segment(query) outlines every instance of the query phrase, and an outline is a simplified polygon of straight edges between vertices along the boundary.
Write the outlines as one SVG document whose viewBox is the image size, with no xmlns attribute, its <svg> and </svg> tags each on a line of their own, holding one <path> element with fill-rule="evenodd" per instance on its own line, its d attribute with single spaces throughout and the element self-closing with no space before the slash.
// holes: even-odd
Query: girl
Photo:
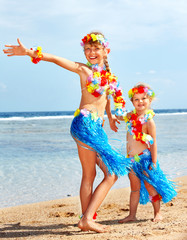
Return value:
<svg viewBox="0 0 187 240">
<path fill-rule="evenodd" d="M 173 182 L 167 179 L 165 175 L 160 168 L 157 158 L 156 128 L 153 118 L 155 114 L 150 108 L 151 103 L 155 96 L 154 92 L 150 88 L 149 86 L 143 83 L 138 84 L 128 92 L 129 97 L 135 109 L 123 117 L 119 117 L 121 121 L 122 119 L 126 122 L 127 130 L 127 150 L 128 156 L 131 160 L 133 164 L 132 169 L 129 175 L 131 189 L 130 200 L 130 212 L 128 216 L 118 222 L 124 223 L 136 220 L 136 215 L 138 203 L 145 204 L 151 200 L 154 210 L 154 216 L 153 221 L 158 221 L 162 219 L 160 211 L 160 203 L 161 199 L 165 203 L 169 201 L 177 195 L 174 184 Z"/>
<path fill-rule="evenodd" d="M 73 62 L 63 58 L 46 53 L 42 53 L 41 47 L 37 47 L 37 49 L 28 49 L 18 40 L 18 45 L 4 45 L 8 48 L 3 51 L 8 56 L 22 56 L 27 55 L 31 57 L 32 62 L 36 64 L 41 60 L 54 63 L 65 69 L 76 73 L 79 75 L 82 94 L 81 101 L 79 107 L 76 111 L 71 126 L 71 134 L 77 144 L 78 153 L 82 167 L 82 178 L 80 190 L 80 198 L 83 215 L 78 223 L 78 227 L 84 231 L 91 230 L 98 232 L 103 232 L 107 231 L 107 227 L 93 221 L 93 217 L 108 192 L 117 179 L 117 176 L 126 174 L 131 161 L 112 149 L 108 142 L 107 136 L 102 127 L 103 119 L 105 108 L 108 116 L 111 128 L 115 131 L 117 131 L 116 122 L 116 118 L 113 118 L 110 109 L 110 101 L 107 96 L 113 96 L 116 110 L 116 115 L 120 115 L 124 112 L 125 102 L 122 96 L 122 90 L 119 86 L 117 79 L 110 71 L 107 59 L 107 54 L 111 51 L 108 47 L 108 43 L 103 34 L 97 32 L 93 32 L 83 37 L 81 44 L 84 50 L 85 57 L 88 61 L 88 64 Z M 93 193 L 93 184 L 96 173 L 96 164 L 98 164 L 100 159 L 103 161 L 99 165 L 104 173 L 104 178 Z"/>
</svg>

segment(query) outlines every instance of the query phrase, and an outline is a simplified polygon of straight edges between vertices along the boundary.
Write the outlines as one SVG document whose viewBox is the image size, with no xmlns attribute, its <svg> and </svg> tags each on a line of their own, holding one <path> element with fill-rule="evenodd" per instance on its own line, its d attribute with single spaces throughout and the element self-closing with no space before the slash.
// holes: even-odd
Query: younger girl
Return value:
<svg viewBox="0 0 187 240">
<path fill-rule="evenodd" d="M 8 56 L 22 56 L 27 55 L 31 57 L 31 61 L 36 64 L 41 60 L 54 63 L 65 69 L 76 73 L 79 75 L 82 94 L 81 101 L 79 107 L 76 111 L 71 126 L 71 134 L 77 144 L 78 152 L 82 168 L 82 180 L 80 190 L 80 196 L 82 211 L 83 215 L 79 222 L 78 227 L 84 231 L 91 230 L 98 232 L 103 232 L 107 231 L 106 226 L 97 223 L 93 221 L 93 217 L 108 192 L 117 179 L 117 176 L 126 174 L 128 170 L 128 165 L 130 165 L 130 161 L 123 156 L 112 149 L 108 142 L 107 136 L 102 127 L 105 108 L 108 115 L 111 128 L 115 131 L 117 131 L 115 124 L 117 120 L 112 117 L 110 110 L 110 104 L 108 96 L 113 96 L 117 115 L 121 115 L 124 112 L 125 102 L 122 96 L 122 91 L 117 81 L 117 78 L 111 73 L 108 65 L 107 56 L 110 50 L 108 47 L 108 42 L 102 33 L 93 32 L 83 37 L 81 44 L 84 50 L 85 57 L 88 61 L 88 64 L 70 61 L 61 57 L 46 53 L 42 53 L 41 47 L 34 49 L 28 49 L 18 40 L 18 45 L 4 45 L 8 48 L 3 51 Z M 92 192 L 94 179 L 96 174 L 96 165 L 99 161 L 100 158 L 103 162 L 98 164 L 104 173 L 104 180 L 99 184 L 94 193 Z"/>
<path fill-rule="evenodd" d="M 162 219 L 160 211 L 160 202 L 161 200 L 165 203 L 169 201 L 178 194 L 175 192 L 175 186 L 173 182 L 167 179 L 165 175 L 160 168 L 159 163 L 157 159 L 156 127 L 153 118 L 155 114 L 150 108 L 151 103 L 155 96 L 154 92 L 150 88 L 148 85 L 142 83 L 138 84 L 128 92 L 129 97 L 135 109 L 119 120 L 123 119 L 126 123 L 127 129 L 127 150 L 128 156 L 131 160 L 133 164 L 132 169 L 129 175 L 131 189 L 130 200 L 130 212 L 128 216 L 118 222 L 123 223 L 137 220 L 136 219 L 136 215 L 138 203 L 145 204 L 151 200 L 154 210 L 154 216 L 153 221 L 158 221 Z"/>
</svg>

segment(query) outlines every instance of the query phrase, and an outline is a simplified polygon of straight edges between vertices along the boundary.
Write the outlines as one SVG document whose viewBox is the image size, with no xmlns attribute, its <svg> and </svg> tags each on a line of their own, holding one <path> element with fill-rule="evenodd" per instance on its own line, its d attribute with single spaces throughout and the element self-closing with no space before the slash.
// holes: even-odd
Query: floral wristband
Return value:
<svg viewBox="0 0 187 240">
<path fill-rule="evenodd" d="M 35 64 L 36 64 L 41 61 L 42 57 L 43 57 L 42 52 L 42 47 L 38 46 L 37 48 L 32 48 L 29 50 L 33 50 L 37 53 L 37 57 L 31 57 L 31 61 Z"/>
</svg>

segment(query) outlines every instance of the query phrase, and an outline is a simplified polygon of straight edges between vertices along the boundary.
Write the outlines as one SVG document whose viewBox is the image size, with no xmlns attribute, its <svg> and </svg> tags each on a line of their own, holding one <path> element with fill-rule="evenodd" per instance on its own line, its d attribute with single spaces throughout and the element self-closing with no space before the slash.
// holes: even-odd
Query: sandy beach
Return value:
<svg viewBox="0 0 187 240">
<path fill-rule="evenodd" d="M 156 240 L 164 239 L 165 240 L 187 240 L 187 234 L 186 222 L 187 218 L 187 202 L 186 198 L 187 188 L 187 176 L 176 179 L 176 180 L 180 186 L 179 188 L 177 197 L 170 202 L 161 206 L 163 218 L 161 222 L 156 223 L 152 222 L 153 214 L 152 204 L 142 205 L 138 205 L 137 222 L 123 224 L 119 224 L 118 220 L 123 218 L 128 215 L 129 209 L 129 197 L 130 189 L 128 188 L 111 190 L 98 211 L 98 216 L 97 221 L 111 226 L 111 232 L 107 233 L 83 232 L 77 227 L 80 211 L 80 206 L 79 197 L 71 197 L 63 199 L 37 203 L 13 207 L 0 209 L 0 239 L 21 239 L 26 240 L 31 239 L 35 240 L 50 239 L 63 239 L 84 240 L 88 239 L 93 240 L 97 239 L 108 240 L 113 239 Z"/>
</svg>

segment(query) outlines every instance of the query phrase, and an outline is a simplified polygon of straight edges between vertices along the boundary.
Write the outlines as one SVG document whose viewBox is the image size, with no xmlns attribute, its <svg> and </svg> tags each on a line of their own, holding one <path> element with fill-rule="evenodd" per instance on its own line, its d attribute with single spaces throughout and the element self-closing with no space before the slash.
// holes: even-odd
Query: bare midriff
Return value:
<svg viewBox="0 0 187 240">
<path fill-rule="evenodd" d="M 130 156 L 134 156 L 134 155 L 142 153 L 145 149 L 148 149 L 148 145 L 145 143 L 140 142 L 133 138 L 133 134 L 132 136 L 128 131 L 127 134 L 127 154 Z M 145 123 L 142 128 L 143 132 L 146 133 L 147 133 L 147 124 Z"/>
<path fill-rule="evenodd" d="M 105 109 L 107 102 L 107 97 L 106 93 L 98 97 L 93 96 L 92 94 L 88 92 L 86 88 L 84 90 L 83 88 L 81 100 L 79 108 L 82 109 L 86 109 L 92 112 L 97 112 L 98 116 L 102 118 L 103 118 L 105 110 Z"/>
</svg>

